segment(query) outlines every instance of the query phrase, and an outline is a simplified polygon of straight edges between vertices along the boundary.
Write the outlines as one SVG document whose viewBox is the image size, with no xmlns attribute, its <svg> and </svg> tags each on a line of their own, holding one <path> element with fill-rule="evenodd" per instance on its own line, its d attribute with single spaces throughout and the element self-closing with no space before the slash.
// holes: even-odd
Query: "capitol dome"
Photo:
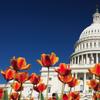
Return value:
<svg viewBox="0 0 100 100">
<path fill-rule="evenodd" d="M 97 8 L 95 15 L 94 13 L 93 18 L 93 23 L 85 29 L 83 31 L 81 34 L 79 39 L 82 40 L 80 39 L 85 39 L 91 37 L 89 38 L 94 37 L 100 37 L 100 14 Z"/>
<path fill-rule="evenodd" d="M 96 9 L 96 11 L 93 15 L 93 20 L 92 24 L 83 30 L 80 36 L 78 41 L 76 43 L 74 47 L 75 47 L 75 49 L 72 55 L 71 54 L 71 58 L 70 60 L 71 64 L 92 64 L 99 63 L 100 61 L 100 14 L 98 9 Z"/>
</svg>

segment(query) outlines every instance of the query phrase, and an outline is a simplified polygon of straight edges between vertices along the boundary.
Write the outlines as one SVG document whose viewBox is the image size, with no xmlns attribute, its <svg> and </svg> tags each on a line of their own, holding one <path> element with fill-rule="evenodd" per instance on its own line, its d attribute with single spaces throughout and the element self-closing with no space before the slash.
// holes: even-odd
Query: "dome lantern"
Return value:
<svg viewBox="0 0 100 100">
<path fill-rule="evenodd" d="M 100 16 L 99 9 L 97 7 L 96 12 L 93 16 L 93 23 L 100 23 Z"/>
</svg>

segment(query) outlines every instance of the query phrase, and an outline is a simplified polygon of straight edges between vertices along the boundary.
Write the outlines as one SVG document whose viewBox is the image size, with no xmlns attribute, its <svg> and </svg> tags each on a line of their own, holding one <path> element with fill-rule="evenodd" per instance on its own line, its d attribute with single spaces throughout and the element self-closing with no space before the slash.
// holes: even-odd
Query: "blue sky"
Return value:
<svg viewBox="0 0 100 100">
<path fill-rule="evenodd" d="M 69 60 L 70 56 L 74 49 L 74 45 L 75 43 L 78 39 L 83 29 L 85 28 L 92 23 L 92 16 L 95 11 L 97 2 L 100 6 L 100 4 L 99 0 L 44 0 L 4 0 L 0 1 L 0 69 L 6 69 L 10 64 L 10 59 L 14 56 L 18 57 L 21 56 L 26 58 L 27 62 L 32 64 L 31 68 L 29 72 L 31 73 L 34 72 L 39 73 L 41 66 L 35 62 L 39 58 L 40 58 L 41 53 L 48 53 L 55 52 L 60 59 L 58 64 L 57 65 L 61 62 L 69 63 Z M 3 77 L 0 75 L 1 81 L 0 79 L 0 83 L 4 83 Z"/>
</svg>

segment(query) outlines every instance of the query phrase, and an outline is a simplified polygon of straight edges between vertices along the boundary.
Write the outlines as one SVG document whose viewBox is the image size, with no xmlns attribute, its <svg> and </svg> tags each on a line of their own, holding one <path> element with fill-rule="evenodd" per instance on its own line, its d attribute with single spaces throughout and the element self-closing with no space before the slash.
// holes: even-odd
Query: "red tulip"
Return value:
<svg viewBox="0 0 100 100">
<path fill-rule="evenodd" d="M 63 94 L 63 100 L 69 100 L 69 98 L 67 94 Z"/>
<path fill-rule="evenodd" d="M 37 85 L 40 81 L 40 76 L 35 74 L 36 73 L 32 73 L 30 77 L 29 76 L 29 80 L 32 84 Z"/>
<path fill-rule="evenodd" d="M 79 84 L 79 82 L 76 78 L 72 77 L 74 78 L 69 82 L 68 83 L 69 88 L 70 87 L 74 87 Z"/>
<path fill-rule="evenodd" d="M 50 67 L 58 62 L 59 58 L 57 57 L 55 53 L 51 53 L 50 55 L 48 54 L 42 54 L 41 57 L 41 59 L 36 61 L 42 66 L 45 67 Z"/>
<path fill-rule="evenodd" d="M 23 89 L 21 85 L 22 84 L 17 81 L 16 81 L 12 84 L 12 88 L 16 91 L 21 91 Z"/>
<path fill-rule="evenodd" d="M 18 72 L 16 75 L 16 80 L 21 83 L 23 83 L 28 80 L 29 76 L 27 72 Z"/>
<path fill-rule="evenodd" d="M 62 83 L 66 84 L 72 81 L 72 79 L 73 79 L 71 75 L 68 75 L 64 76 L 59 74 L 58 77 L 58 78 Z"/>
<path fill-rule="evenodd" d="M 41 83 L 37 84 L 35 87 L 34 85 L 34 90 L 35 90 L 40 93 L 42 93 L 47 87 L 44 83 Z"/>
<path fill-rule="evenodd" d="M 3 88 L 0 88 L 0 100 L 2 100 L 4 93 L 4 92 Z"/>
<path fill-rule="evenodd" d="M 89 87 L 95 90 L 96 91 L 100 91 L 100 82 L 97 81 L 93 79 L 91 80 L 87 83 Z"/>
<path fill-rule="evenodd" d="M 69 95 L 70 99 L 68 100 L 80 100 L 80 96 L 78 91 L 73 91 L 75 92 L 70 92 Z"/>
<path fill-rule="evenodd" d="M 14 79 L 15 77 L 16 71 L 12 69 L 8 68 L 7 70 L 3 71 L 1 71 L 1 73 L 7 81 L 10 80 Z"/>
<path fill-rule="evenodd" d="M 95 66 L 91 68 L 89 68 L 89 72 L 93 74 L 95 74 L 95 75 L 100 77 L 100 62 L 99 64 L 95 64 Z"/>
<path fill-rule="evenodd" d="M 16 70 L 26 70 L 30 68 L 30 64 L 27 64 L 25 58 L 21 57 L 17 58 L 17 60 L 14 56 L 12 60 L 11 58 L 11 68 L 15 69 Z"/>
<path fill-rule="evenodd" d="M 19 93 L 17 92 L 13 92 L 12 94 L 11 92 L 10 99 L 11 100 L 18 100 L 19 98 Z"/>
<path fill-rule="evenodd" d="M 67 75 L 71 74 L 70 64 L 69 66 L 69 64 L 62 63 L 58 66 L 60 67 L 54 71 L 58 72 L 60 75 Z"/>
</svg>

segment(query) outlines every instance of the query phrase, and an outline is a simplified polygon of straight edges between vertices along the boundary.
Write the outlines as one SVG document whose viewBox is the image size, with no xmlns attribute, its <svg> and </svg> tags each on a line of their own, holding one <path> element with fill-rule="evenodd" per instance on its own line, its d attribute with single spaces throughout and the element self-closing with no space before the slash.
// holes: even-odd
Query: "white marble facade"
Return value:
<svg viewBox="0 0 100 100">
<path fill-rule="evenodd" d="M 93 78 L 94 80 L 95 78 L 95 76 L 92 76 L 92 75 L 88 73 L 88 68 L 94 65 L 95 64 L 100 62 L 100 14 L 98 9 L 96 9 L 96 11 L 93 15 L 93 23 L 91 25 L 84 29 L 74 47 L 76 47 L 73 49 L 75 49 L 70 58 L 70 65 L 72 69 L 72 75 L 79 79 L 80 79 L 80 84 L 74 88 L 73 87 L 72 91 L 77 90 L 84 94 L 85 94 L 85 98 L 86 97 L 86 93 L 88 97 L 93 91 L 88 87 L 86 83 L 87 83 L 88 80 Z M 50 74 L 49 89 L 49 95 L 52 95 L 52 93 L 56 93 L 60 94 L 61 92 L 61 83 L 58 79 L 57 77 L 57 73 L 53 71 L 55 70 L 54 69 L 53 66 L 50 70 Z M 41 76 L 43 77 L 44 81 L 45 83 L 47 79 L 47 70 L 46 68 L 42 68 L 41 71 Z M 65 92 L 69 91 L 69 89 L 66 85 Z M 82 100 L 84 100 L 83 98 Z"/>
</svg>

